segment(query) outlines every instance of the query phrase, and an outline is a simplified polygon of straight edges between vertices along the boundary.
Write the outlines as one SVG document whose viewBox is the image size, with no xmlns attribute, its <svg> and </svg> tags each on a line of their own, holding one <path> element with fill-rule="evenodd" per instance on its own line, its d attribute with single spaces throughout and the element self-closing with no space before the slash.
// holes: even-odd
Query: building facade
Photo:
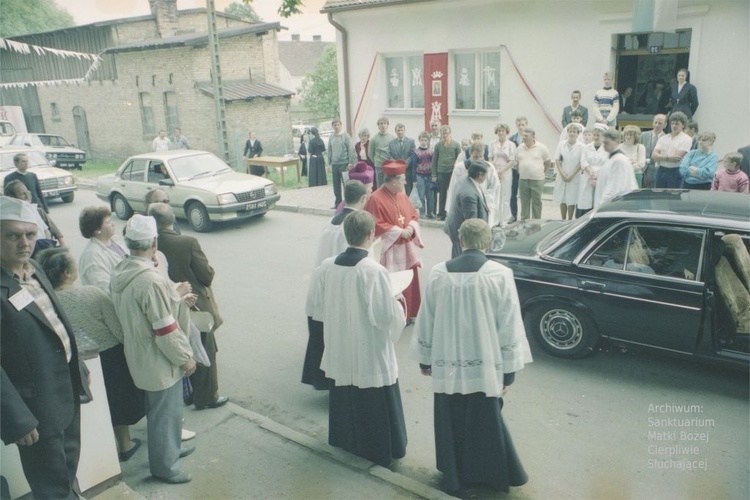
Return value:
<svg viewBox="0 0 750 500">
<path fill-rule="evenodd" d="M 339 68 L 340 108 L 350 131 L 367 125 L 372 131 L 379 116 L 388 116 L 391 123 L 404 122 L 409 136 L 416 136 L 434 115 L 452 126 L 454 139 L 468 138 L 474 130 L 482 132 L 487 143 L 492 140 L 496 123 L 507 123 L 513 131 L 516 117 L 526 115 L 539 140 L 551 146 L 558 140 L 561 116 L 573 90 L 582 91 L 582 104 L 591 109 L 594 94 L 602 85 L 603 72 L 614 72 L 616 85 L 633 87 L 637 99 L 651 78 L 674 78 L 677 70 L 686 66 L 699 93 L 700 106 L 694 117 L 702 129 L 717 133 L 716 149 L 720 154 L 748 144 L 750 137 L 750 42 L 750 4 L 744 0 L 700 0 L 656 1 L 657 7 L 664 7 L 666 18 L 655 19 L 653 29 L 636 28 L 638 1 L 607 2 L 588 0 L 558 2 L 495 0 L 417 0 L 327 0 L 323 10 L 337 29 Z M 634 121 L 650 124 L 650 115 Z"/>
</svg>

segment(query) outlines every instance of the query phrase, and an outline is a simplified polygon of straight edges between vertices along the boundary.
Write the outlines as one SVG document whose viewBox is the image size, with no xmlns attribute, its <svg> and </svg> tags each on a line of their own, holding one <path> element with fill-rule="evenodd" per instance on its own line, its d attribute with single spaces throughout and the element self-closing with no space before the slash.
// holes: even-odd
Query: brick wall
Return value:
<svg viewBox="0 0 750 500">
<path fill-rule="evenodd" d="M 177 48 L 120 53 L 116 54 L 118 77 L 116 81 L 89 82 L 79 85 L 38 88 L 38 94 L 47 132 L 63 134 L 73 142 L 78 143 L 72 114 L 74 106 L 80 106 L 86 111 L 92 157 L 123 160 L 130 155 L 150 150 L 153 136 L 144 136 L 141 117 L 139 93 L 146 92 L 150 94 L 156 130 L 166 128 L 165 92 L 176 93 L 180 125 L 183 132 L 189 139 L 193 148 L 218 152 L 214 103 L 213 98 L 197 90 L 195 82 L 210 81 L 210 59 L 208 47 L 190 48 Z M 226 103 L 231 156 L 235 156 L 237 147 L 241 148 L 249 130 L 255 130 L 258 137 L 263 142 L 266 154 L 277 155 L 292 152 L 291 119 L 288 109 L 288 97 Z M 221 61 L 224 80 L 248 79 L 248 69 L 252 69 L 253 80 L 262 81 L 269 66 L 263 56 L 264 42 L 253 34 L 221 40 Z M 60 111 L 60 121 L 51 121 L 51 102 L 56 103 Z"/>
</svg>

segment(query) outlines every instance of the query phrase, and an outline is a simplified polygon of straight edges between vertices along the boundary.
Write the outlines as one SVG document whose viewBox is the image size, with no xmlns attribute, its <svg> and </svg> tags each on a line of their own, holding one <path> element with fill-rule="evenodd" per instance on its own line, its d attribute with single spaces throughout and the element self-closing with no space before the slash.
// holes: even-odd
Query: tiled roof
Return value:
<svg viewBox="0 0 750 500">
<path fill-rule="evenodd" d="M 292 76 L 304 76 L 311 72 L 315 67 L 318 60 L 327 47 L 335 44 L 331 42 L 307 41 L 278 41 L 278 52 L 280 61 Z"/>
<path fill-rule="evenodd" d="M 223 92 L 225 101 L 229 102 L 233 101 L 250 100 L 257 98 L 288 97 L 295 93 L 273 85 L 264 83 L 256 83 L 249 80 L 242 80 L 240 81 L 227 81 L 223 82 Z M 213 84 L 210 82 L 201 82 L 197 84 L 198 89 L 213 98 L 214 93 Z"/>
<path fill-rule="evenodd" d="M 202 46 L 208 44 L 208 34 L 205 32 L 201 33 L 193 33 L 173 36 L 165 38 L 146 40 L 110 48 L 104 51 L 108 53 L 124 52 L 166 48 L 180 46 Z M 270 23 L 259 23 L 246 26 L 224 29 L 218 31 L 219 39 L 249 34 L 261 34 L 272 30 L 276 30 L 280 29 L 280 25 L 277 21 Z"/>
<path fill-rule="evenodd" d="M 430 0 L 327 0 L 321 12 L 330 12 L 368 8 L 385 6 L 390 5 L 414 3 L 426 1 L 432 1 Z"/>
</svg>

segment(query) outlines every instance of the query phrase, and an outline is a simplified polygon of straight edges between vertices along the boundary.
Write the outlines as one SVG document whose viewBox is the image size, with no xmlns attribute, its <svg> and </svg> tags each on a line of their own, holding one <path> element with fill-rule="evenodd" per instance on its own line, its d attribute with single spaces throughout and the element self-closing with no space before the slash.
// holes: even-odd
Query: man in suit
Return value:
<svg viewBox="0 0 750 500">
<path fill-rule="evenodd" d="M 485 163 L 475 162 L 468 167 L 468 177 L 461 182 L 454 196 L 443 230 L 450 238 L 452 242 L 452 259 L 462 254 L 459 239 L 459 228 L 466 219 L 478 218 L 488 222 L 489 211 L 482 185 L 486 179 L 488 170 Z"/>
<path fill-rule="evenodd" d="M 156 220 L 158 231 L 158 247 L 167 259 L 170 280 L 178 283 L 186 281 L 190 283 L 193 293 L 197 295 L 196 307 L 201 311 L 210 312 L 214 319 L 214 325 L 210 332 L 201 332 L 201 339 L 211 364 L 207 367 L 199 365 L 190 379 L 194 390 L 193 401 L 196 409 L 201 410 L 221 407 L 229 401 L 228 397 L 219 395 L 218 376 L 216 357 L 217 348 L 215 332 L 223 322 L 211 288 L 214 277 L 214 271 L 196 238 L 178 234 L 173 228 L 175 217 L 172 207 L 163 203 L 151 203 L 147 213 Z"/>
<path fill-rule="evenodd" d="M 654 149 L 658 141 L 664 134 L 664 129 L 666 122 L 666 115 L 662 114 L 658 114 L 654 116 L 652 125 L 653 127 L 651 131 L 645 131 L 641 133 L 641 138 L 640 142 L 644 145 L 646 153 L 646 166 L 643 177 L 642 188 L 648 188 L 653 187 L 654 182 L 654 177 L 657 166 L 651 157 Z"/>
<path fill-rule="evenodd" d="M 24 473 L 35 498 L 76 499 L 78 491 L 76 477 L 80 453 L 80 395 L 89 395 L 85 368 L 79 359 L 73 331 L 49 282 L 41 269 L 30 259 L 37 233 L 35 207 L 14 198 L 0 197 L 0 332 L 0 354 L 2 369 L 0 392 L 0 429 L 4 444 L 17 444 Z"/>
<path fill-rule="evenodd" d="M 248 140 L 246 142 L 243 154 L 243 159 L 247 158 L 249 163 L 251 158 L 263 156 L 262 155 L 263 150 L 261 142 L 257 140 L 254 132 L 250 132 Z M 250 165 L 250 174 L 261 176 L 265 173 L 265 167 Z"/>
<path fill-rule="evenodd" d="M 416 147 L 414 140 L 405 136 L 405 127 L 401 122 L 395 126 L 396 138 L 389 143 L 389 153 L 390 159 L 397 160 L 402 160 L 410 164 L 409 159 L 414 154 Z M 406 181 L 405 190 L 407 195 L 410 194 L 416 179 L 416 172 L 412 167 L 406 170 Z"/>
<path fill-rule="evenodd" d="M 7 175 L 4 179 L 4 186 L 14 180 L 20 180 L 28 189 L 32 196 L 32 202 L 40 206 L 47 213 L 49 213 L 48 206 L 42 192 L 38 178 L 35 173 L 28 171 L 29 165 L 28 155 L 25 153 L 18 153 L 13 157 L 14 164 L 17 170 Z"/>
<path fill-rule="evenodd" d="M 564 108 L 563 114 L 561 122 L 564 128 L 570 123 L 572 122 L 572 118 L 571 113 L 577 110 L 581 112 L 582 120 L 582 124 L 586 127 L 588 120 L 588 109 L 584 106 L 580 105 L 581 93 L 579 90 L 574 90 L 571 95 L 571 105 Z"/>
<path fill-rule="evenodd" d="M 688 81 L 689 78 L 687 69 L 680 69 L 677 73 L 677 81 L 671 86 L 671 96 L 668 106 L 670 110 L 670 114 L 678 112 L 682 112 L 686 115 L 688 120 L 692 119 L 699 105 L 697 93 L 697 88 Z"/>
<path fill-rule="evenodd" d="M 750 145 L 743 147 L 739 148 L 738 151 L 742 156 L 742 160 L 740 166 L 740 170 L 750 177 Z"/>
</svg>

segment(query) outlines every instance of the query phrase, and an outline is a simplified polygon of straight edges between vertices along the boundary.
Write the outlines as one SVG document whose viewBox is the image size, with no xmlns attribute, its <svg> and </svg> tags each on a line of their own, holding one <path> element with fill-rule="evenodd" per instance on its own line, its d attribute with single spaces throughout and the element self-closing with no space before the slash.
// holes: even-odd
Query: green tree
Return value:
<svg viewBox="0 0 750 500">
<path fill-rule="evenodd" d="M 231 15 L 254 22 L 258 22 L 262 20 L 260 18 L 249 3 L 235 1 L 228 6 L 224 11 L 227 14 Z"/>
<path fill-rule="evenodd" d="M 0 0 L 0 37 L 9 37 L 42 32 L 71 27 L 75 25 L 72 15 L 66 10 L 60 7 L 52 0 Z"/>
<path fill-rule="evenodd" d="M 278 10 L 279 15 L 284 18 L 288 18 L 292 16 L 291 15 L 300 13 L 299 7 L 304 5 L 302 0 L 283 0 L 281 5 Z M 246 5 L 250 5 L 253 0 L 242 0 Z"/>
<path fill-rule="evenodd" d="M 300 92 L 301 99 L 306 109 L 316 116 L 323 117 L 335 117 L 339 115 L 338 75 L 335 45 L 330 45 L 324 50 L 319 59 L 314 70 L 304 78 Z"/>
</svg>

